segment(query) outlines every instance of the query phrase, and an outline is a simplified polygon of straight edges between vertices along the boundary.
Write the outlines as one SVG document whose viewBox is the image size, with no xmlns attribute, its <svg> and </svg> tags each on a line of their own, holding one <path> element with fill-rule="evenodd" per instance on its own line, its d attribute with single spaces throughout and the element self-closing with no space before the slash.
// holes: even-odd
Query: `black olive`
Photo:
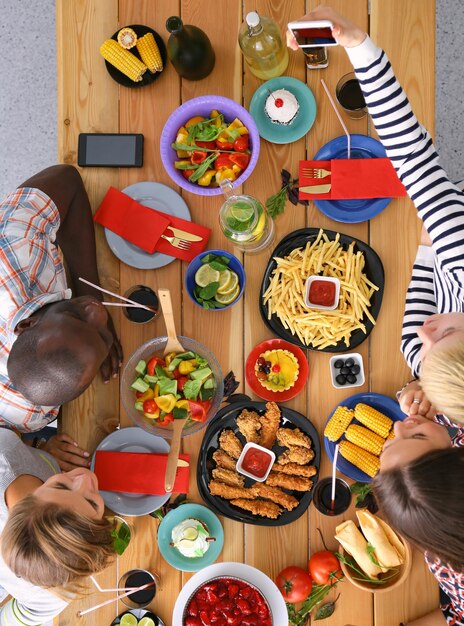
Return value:
<svg viewBox="0 0 464 626">
<path fill-rule="evenodd" d="M 349 358 L 345 361 L 345 365 L 348 367 L 352 367 L 353 366 L 355 362 L 353 358 Z"/>
<path fill-rule="evenodd" d="M 360 366 L 356 364 L 351 367 L 351 374 L 356 375 L 360 373 Z"/>
<path fill-rule="evenodd" d="M 337 359 L 334 363 L 334 367 L 337 369 L 339 369 L 343 367 L 344 363 L 345 362 L 341 359 Z"/>
<path fill-rule="evenodd" d="M 340 374 L 336 376 L 336 382 L 340 385 L 345 385 L 346 383 L 346 377 Z"/>
<path fill-rule="evenodd" d="M 344 366 L 340 369 L 340 373 L 345 376 L 346 376 L 350 373 L 350 369 L 348 367 Z"/>
<path fill-rule="evenodd" d="M 352 374 L 348 374 L 346 378 L 348 383 L 351 384 L 355 384 L 357 381 L 357 377 Z"/>
</svg>

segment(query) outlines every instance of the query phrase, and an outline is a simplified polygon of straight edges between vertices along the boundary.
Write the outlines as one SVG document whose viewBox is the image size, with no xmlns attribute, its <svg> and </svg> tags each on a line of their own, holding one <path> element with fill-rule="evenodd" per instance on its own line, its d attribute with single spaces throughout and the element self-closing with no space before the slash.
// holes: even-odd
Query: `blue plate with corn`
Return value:
<svg viewBox="0 0 464 626">
<path fill-rule="evenodd" d="M 350 396 L 337 405 L 329 417 L 324 430 L 324 446 L 329 459 L 333 461 L 336 444 L 340 444 L 339 453 L 337 461 L 337 469 L 346 476 L 360 482 L 369 483 L 377 473 L 380 466 L 379 457 L 386 439 L 394 439 L 393 425 L 395 421 L 404 420 L 406 416 L 401 410 L 397 401 L 387 396 L 372 392 L 366 392 Z"/>
</svg>

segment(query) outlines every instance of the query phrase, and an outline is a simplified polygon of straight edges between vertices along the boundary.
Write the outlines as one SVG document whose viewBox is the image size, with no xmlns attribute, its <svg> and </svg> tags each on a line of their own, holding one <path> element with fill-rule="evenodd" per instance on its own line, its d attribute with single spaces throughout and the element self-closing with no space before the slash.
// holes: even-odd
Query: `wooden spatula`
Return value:
<svg viewBox="0 0 464 626">
<path fill-rule="evenodd" d="M 164 352 L 164 356 L 173 352 L 179 353 L 186 351 L 178 339 L 176 332 L 170 291 L 165 289 L 159 289 L 158 294 L 166 326 L 168 339 Z M 182 430 L 188 418 L 173 419 L 172 426 L 173 434 L 167 461 L 165 480 L 165 489 L 167 493 L 173 490 L 180 448 Z"/>
</svg>

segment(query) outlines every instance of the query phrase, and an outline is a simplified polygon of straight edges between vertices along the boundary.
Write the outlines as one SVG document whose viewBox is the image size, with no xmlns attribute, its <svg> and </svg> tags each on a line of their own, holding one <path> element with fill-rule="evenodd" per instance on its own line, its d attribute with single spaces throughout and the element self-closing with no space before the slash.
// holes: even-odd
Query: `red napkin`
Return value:
<svg viewBox="0 0 464 626">
<path fill-rule="evenodd" d="M 300 192 L 300 199 L 359 199 L 380 198 L 401 197 L 406 195 L 406 189 L 399 179 L 389 159 L 385 158 L 368 158 L 364 159 L 336 159 L 329 161 L 300 161 L 300 169 L 299 186 L 312 186 L 331 183 L 331 188 L 327 194 L 312 194 Z M 323 168 L 330 171 L 331 175 L 324 178 L 308 178 L 302 174 L 302 167 Z"/>
<path fill-rule="evenodd" d="M 146 207 L 113 187 L 110 187 L 94 216 L 94 220 L 123 238 L 149 253 L 159 252 L 173 256 L 185 261 L 191 261 L 194 257 L 205 249 L 211 232 L 208 228 L 180 218 L 166 214 L 151 208 Z M 165 240 L 160 238 L 163 233 L 169 236 L 173 236 L 173 232 L 167 229 L 170 225 L 190 233 L 201 236 L 202 240 L 198 242 L 190 242 L 189 250 L 182 250 L 173 246 Z"/>
<path fill-rule="evenodd" d="M 98 450 L 96 454 L 94 471 L 97 476 L 100 490 L 155 495 L 162 495 L 166 493 L 164 484 L 167 461 L 167 455 L 163 454 L 108 451 Z M 176 476 L 173 491 L 177 493 L 189 493 L 189 481 L 190 467 L 177 467 Z M 179 458 L 190 463 L 190 454 L 180 454 Z"/>
</svg>

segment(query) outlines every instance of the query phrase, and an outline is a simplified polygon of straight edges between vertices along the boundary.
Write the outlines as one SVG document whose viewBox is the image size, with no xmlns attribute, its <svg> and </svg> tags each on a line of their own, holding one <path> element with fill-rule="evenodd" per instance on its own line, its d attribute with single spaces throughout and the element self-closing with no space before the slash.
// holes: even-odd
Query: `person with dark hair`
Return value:
<svg viewBox="0 0 464 626">
<path fill-rule="evenodd" d="M 79 281 L 79 276 L 99 285 L 96 261 L 95 237 L 90 204 L 80 175 L 73 166 L 58 165 L 46 169 L 30 178 L 0 203 L 0 424 L 24 432 L 40 430 L 57 417 L 60 405 L 77 397 L 90 385 L 99 369 L 105 382 L 117 375 L 122 359 L 122 351 L 110 317 L 101 302 L 101 293 Z M 66 263 L 73 291 L 68 287 L 61 252 Z"/>
</svg>

